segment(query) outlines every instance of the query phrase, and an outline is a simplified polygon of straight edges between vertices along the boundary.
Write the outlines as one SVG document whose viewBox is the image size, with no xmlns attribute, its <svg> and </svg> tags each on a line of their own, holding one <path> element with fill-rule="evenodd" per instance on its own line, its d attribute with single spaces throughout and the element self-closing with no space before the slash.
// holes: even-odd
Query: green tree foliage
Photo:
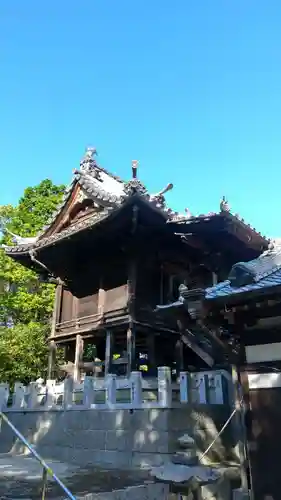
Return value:
<svg viewBox="0 0 281 500">
<path fill-rule="evenodd" d="M 33 377 L 38 373 L 37 367 L 42 366 L 43 372 L 45 367 L 46 343 L 45 341 L 49 326 L 49 319 L 53 308 L 54 292 L 54 286 L 46 283 L 40 283 L 36 274 L 6 256 L 5 252 L 1 248 L 0 253 L 0 284 L 1 288 L 0 317 L 1 330 L 0 343 L 0 381 L 8 377 L 10 381 L 20 376 Z M 56 186 L 49 180 L 45 180 L 35 187 L 28 187 L 25 191 L 17 206 L 0 206 L 0 216 L 3 234 L 1 243 L 11 245 L 13 237 L 5 228 L 12 233 L 22 236 L 34 236 L 41 230 L 51 216 L 60 201 L 64 190 L 64 185 Z M 20 360 L 18 368 L 11 361 L 16 354 Z M 21 347 L 27 350 L 20 358 Z M 13 328 L 6 327 L 12 320 Z M 36 345 L 38 345 L 38 356 L 36 356 Z M 11 342 L 11 337 L 16 340 Z M 2 360 L 4 355 L 6 362 Z M 30 344 L 29 354 L 27 352 Z"/>
<path fill-rule="evenodd" d="M 0 327 L 0 381 L 4 381 L 12 384 L 16 381 L 27 383 L 40 377 L 45 377 L 47 369 L 48 351 L 46 340 L 48 332 L 48 327 L 39 323 L 32 323 L 26 324 L 19 323 L 11 328 L 5 327 Z"/>
</svg>

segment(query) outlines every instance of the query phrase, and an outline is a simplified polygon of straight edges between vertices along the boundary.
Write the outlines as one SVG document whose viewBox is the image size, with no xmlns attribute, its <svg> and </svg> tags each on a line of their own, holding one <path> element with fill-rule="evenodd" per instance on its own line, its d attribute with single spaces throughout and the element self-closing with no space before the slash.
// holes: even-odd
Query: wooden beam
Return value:
<svg viewBox="0 0 281 500">
<path fill-rule="evenodd" d="M 200 357 L 208 366 L 213 367 L 213 366 L 215 362 L 212 356 L 201 348 L 196 342 L 196 340 L 194 336 L 185 325 L 183 321 L 180 319 L 178 319 L 177 322 L 182 342 Z"/>
<path fill-rule="evenodd" d="M 200 347 L 196 343 L 193 339 L 192 336 L 185 332 L 186 333 L 181 333 L 181 338 L 184 344 L 188 347 L 202 359 L 208 366 L 213 367 L 215 362 L 213 358 Z"/>
</svg>

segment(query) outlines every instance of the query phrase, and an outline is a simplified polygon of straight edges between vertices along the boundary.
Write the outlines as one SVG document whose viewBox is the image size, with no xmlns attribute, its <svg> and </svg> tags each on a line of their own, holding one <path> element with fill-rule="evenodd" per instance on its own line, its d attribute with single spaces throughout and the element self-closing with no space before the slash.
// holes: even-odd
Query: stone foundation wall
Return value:
<svg viewBox="0 0 281 500">
<path fill-rule="evenodd" d="M 91 409 L 67 411 L 39 411 L 27 412 L 21 411 L 9 412 L 7 416 L 15 426 L 37 450 L 45 458 L 50 458 L 83 466 L 90 464 L 115 468 L 148 467 L 160 465 L 176 450 L 178 437 L 187 432 L 196 439 L 197 450 L 199 455 L 204 451 L 217 434 L 229 416 L 230 410 L 228 406 L 222 405 L 188 405 L 170 409 L 110 410 L 95 410 Z M 207 456 L 212 462 L 223 463 L 237 461 L 234 450 L 233 426 L 229 425 Z M 2 422 L 0 434 L 0 453 L 24 453 L 24 448 L 6 424 Z"/>
</svg>

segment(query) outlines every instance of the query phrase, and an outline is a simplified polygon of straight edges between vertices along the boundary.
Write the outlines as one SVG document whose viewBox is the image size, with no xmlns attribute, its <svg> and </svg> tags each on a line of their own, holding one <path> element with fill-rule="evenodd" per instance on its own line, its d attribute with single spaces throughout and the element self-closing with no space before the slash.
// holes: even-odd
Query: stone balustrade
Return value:
<svg viewBox="0 0 281 500">
<path fill-rule="evenodd" d="M 74 383 L 71 377 L 58 384 L 55 380 L 47 380 L 46 384 L 38 382 L 33 382 L 26 386 L 19 382 L 15 384 L 13 392 L 9 390 L 9 385 L 4 383 L 0 384 L 0 408 L 4 411 L 30 411 L 55 410 L 59 411 L 81 409 L 130 409 L 153 408 L 170 408 L 175 405 L 186 404 L 210 404 L 221 405 L 229 402 L 229 391 L 230 383 L 228 373 L 222 370 L 196 373 L 181 372 L 178 382 L 173 383 L 171 377 L 171 370 L 167 367 L 158 367 L 158 378 L 150 379 L 143 378 L 141 372 L 132 372 L 129 378 L 121 377 L 111 374 L 104 378 L 86 377 L 82 383 Z"/>
</svg>

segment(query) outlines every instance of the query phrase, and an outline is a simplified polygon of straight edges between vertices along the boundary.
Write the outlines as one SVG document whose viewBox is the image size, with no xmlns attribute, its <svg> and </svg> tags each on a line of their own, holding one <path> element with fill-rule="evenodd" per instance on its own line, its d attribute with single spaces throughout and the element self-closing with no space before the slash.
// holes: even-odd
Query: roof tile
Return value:
<svg viewBox="0 0 281 500">
<path fill-rule="evenodd" d="M 271 242 L 271 247 L 260 256 L 257 258 L 249 262 L 243 263 L 243 267 L 249 270 L 253 275 L 253 282 L 242 286 L 234 286 L 229 279 L 214 286 L 206 289 L 205 298 L 209 300 L 235 295 L 245 292 L 253 291 L 276 286 L 281 284 L 281 240 L 276 240 Z"/>
</svg>

